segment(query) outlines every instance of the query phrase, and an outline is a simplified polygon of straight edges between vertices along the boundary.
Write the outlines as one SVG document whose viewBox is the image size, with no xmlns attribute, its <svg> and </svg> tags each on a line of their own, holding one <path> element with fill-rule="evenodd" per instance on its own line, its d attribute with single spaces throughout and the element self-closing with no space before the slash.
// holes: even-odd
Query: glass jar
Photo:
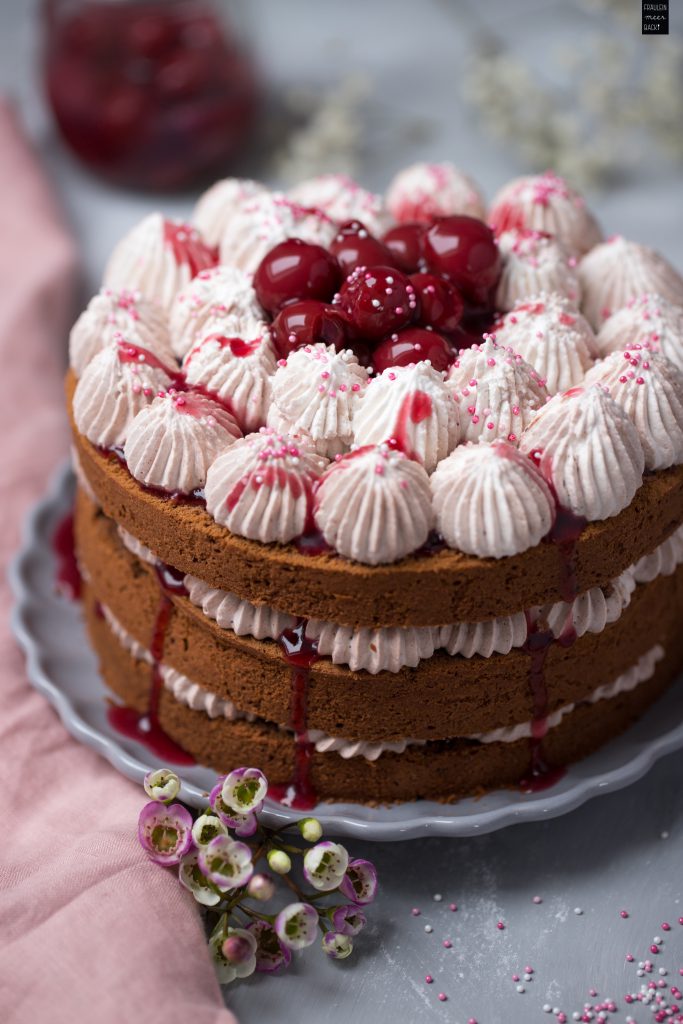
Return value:
<svg viewBox="0 0 683 1024">
<path fill-rule="evenodd" d="M 231 161 L 242 151 L 254 126 L 259 90 L 254 65 L 245 50 L 225 3 L 208 0 L 44 0 L 45 32 L 45 78 L 48 97 L 62 136 L 74 153 L 94 171 L 122 185 L 158 191 L 179 189 L 228 172 Z"/>
</svg>

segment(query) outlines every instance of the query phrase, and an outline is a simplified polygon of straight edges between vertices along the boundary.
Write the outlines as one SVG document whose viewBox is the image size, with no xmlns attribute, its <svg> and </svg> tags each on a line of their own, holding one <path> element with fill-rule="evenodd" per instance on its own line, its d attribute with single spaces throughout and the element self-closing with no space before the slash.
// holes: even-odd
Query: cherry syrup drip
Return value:
<svg viewBox="0 0 683 1024">
<path fill-rule="evenodd" d="M 160 584 L 160 596 L 149 650 L 152 656 L 151 681 L 147 710 L 141 713 L 127 706 L 110 705 L 106 716 L 110 724 L 119 733 L 142 744 L 164 763 L 183 765 L 194 765 L 194 758 L 167 735 L 159 721 L 159 705 L 164 683 L 161 667 L 167 631 L 174 606 L 168 594 L 187 594 L 180 572 L 160 562 L 155 568 Z"/>
<path fill-rule="evenodd" d="M 73 600 L 78 600 L 81 595 L 82 582 L 75 555 L 73 512 L 69 512 L 58 524 L 52 538 L 52 547 L 57 562 L 56 581 L 57 590 L 66 597 Z"/>
<path fill-rule="evenodd" d="M 310 668 L 318 660 L 317 645 L 305 636 L 307 621 L 303 618 L 296 627 L 283 631 L 279 638 L 283 657 L 290 666 L 291 680 L 290 726 L 295 734 L 295 752 L 293 777 L 289 783 L 269 786 L 269 796 L 286 806 L 298 810 L 309 810 L 317 804 L 318 798 L 310 780 L 310 766 L 313 749 L 307 730 L 307 696 Z"/>
<path fill-rule="evenodd" d="M 415 557 L 430 557 L 436 555 L 446 548 L 446 545 L 442 535 L 435 530 L 431 530 L 427 539 L 421 547 L 414 552 Z"/>
<path fill-rule="evenodd" d="M 181 372 L 160 360 L 156 355 L 146 348 L 134 344 L 120 337 L 117 347 L 118 359 L 120 363 L 130 363 L 136 365 L 142 365 L 163 371 L 166 375 L 170 377 L 176 387 L 184 387 L 184 377 Z"/>
<path fill-rule="evenodd" d="M 414 454 L 409 438 L 411 425 L 416 426 L 430 416 L 432 412 L 432 402 L 430 396 L 424 392 L 418 391 L 406 395 L 401 405 L 391 439 L 392 445 L 401 451 L 409 458 L 413 458 Z"/>
<path fill-rule="evenodd" d="M 189 267 L 191 276 L 195 277 L 200 271 L 210 269 L 218 263 L 218 252 L 216 248 L 210 247 L 204 243 L 191 225 L 164 220 L 164 241 L 171 250 L 176 263 L 180 265 L 185 264 Z"/>
<path fill-rule="evenodd" d="M 196 489 L 190 494 L 182 492 L 169 492 L 144 484 L 136 480 L 136 485 L 142 490 L 159 498 L 169 501 L 174 504 L 195 505 L 204 507 L 206 502 L 204 489 Z M 124 469 L 129 472 L 122 446 L 113 446 L 108 448 L 102 446 L 98 449 L 102 454 L 110 458 L 115 458 Z"/>
</svg>

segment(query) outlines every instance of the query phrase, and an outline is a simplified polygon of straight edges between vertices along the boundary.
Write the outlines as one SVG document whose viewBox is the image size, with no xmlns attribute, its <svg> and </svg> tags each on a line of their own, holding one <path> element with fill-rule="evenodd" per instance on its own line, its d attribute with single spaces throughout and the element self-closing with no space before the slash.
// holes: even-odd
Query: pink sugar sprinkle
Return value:
<svg viewBox="0 0 683 1024">
<path fill-rule="evenodd" d="M 448 949 L 452 948 L 452 942 L 447 939 L 442 942 L 444 948 L 448 948 Z"/>
<path fill-rule="evenodd" d="M 513 974 L 512 977 L 513 982 L 517 982 L 520 980 L 520 976 L 517 974 Z"/>
<path fill-rule="evenodd" d="M 504 930 L 505 926 L 502 920 L 499 920 L 496 926 L 498 930 Z"/>
<path fill-rule="evenodd" d="M 683 925 L 683 917 L 679 917 L 678 922 L 681 925 Z"/>
<path fill-rule="evenodd" d="M 557 1021 L 558 1019 L 559 1024 L 566 1024 L 567 1020 L 566 1014 L 564 1012 L 560 1012 L 557 1016 Z"/>
<path fill-rule="evenodd" d="M 412 908 L 411 912 L 412 916 L 418 916 L 422 913 L 421 912 L 418 908 Z"/>
<path fill-rule="evenodd" d="M 539 896 L 534 896 L 532 900 L 533 903 L 537 905 L 542 903 L 543 902 L 541 897 Z M 513 439 L 512 435 L 511 437 L 511 441 Z"/>
<path fill-rule="evenodd" d="M 428 985 L 433 983 L 433 977 L 429 974 L 428 973 L 425 977 L 425 981 Z"/>
<path fill-rule="evenodd" d="M 524 969 L 526 974 L 532 974 L 534 973 L 534 969 L 530 966 L 526 966 Z"/>
<path fill-rule="evenodd" d="M 445 993 L 441 992 L 438 994 L 438 998 L 441 1002 L 447 1001 L 447 996 Z"/>
<path fill-rule="evenodd" d="M 629 916 L 628 912 L 625 910 L 621 910 L 620 913 L 620 917 L 624 919 L 628 918 Z"/>
<path fill-rule="evenodd" d="M 633 955 L 629 953 L 629 954 L 626 955 L 626 959 L 628 962 L 632 962 L 635 960 L 634 959 Z"/>
<path fill-rule="evenodd" d="M 653 944 L 650 947 L 650 952 L 654 954 L 658 954 L 659 952 L 659 948 L 657 945 Z"/>
<path fill-rule="evenodd" d="M 666 922 L 663 922 L 661 926 L 662 930 L 669 931 L 671 928 L 670 924 Z"/>
<path fill-rule="evenodd" d="M 454 912 L 455 911 L 457 911 L 457 906 L 454 902 L 449 905 L 449 909 Z"/>
</svg>

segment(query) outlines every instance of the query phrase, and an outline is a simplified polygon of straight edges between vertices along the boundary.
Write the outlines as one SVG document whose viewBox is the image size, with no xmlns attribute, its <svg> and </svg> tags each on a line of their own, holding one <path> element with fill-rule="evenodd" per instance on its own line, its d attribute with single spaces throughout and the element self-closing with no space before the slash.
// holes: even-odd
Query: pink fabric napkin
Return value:
<svg viewBox="0 0 683 1024">
<path fill-rule="evenodd" d="M 6 1024 L 76 1024 L 94 1019 L 100 1024 L 142 1021 L 169 1024 L 234 1024 L 234 1017 L 225 1009 L 206 949 L 200 918 L 191 895 L 180 888 L 173 875 L 147 862 L 136 841 L 136 821 L 145 794 L 92 752 L 72 740 L 49 705 L 28 685 L 22 657 L 8 627 L 11 597 L 3 572 L 0 584 L 0 777 L 2 781 L 2 838 L 0 842 L 0 1019 Z M 62 388 L 65 340 L 73 309 L 76 255 L 47 185 L 11 111 L 0 102 L 0 418 L 3 428 L 0 483 L 0 552 L 4 569 L 18 544 L 22 523 L 30 504 L 41 494 L 51 473 L 68 451 Z"/>
</svg>

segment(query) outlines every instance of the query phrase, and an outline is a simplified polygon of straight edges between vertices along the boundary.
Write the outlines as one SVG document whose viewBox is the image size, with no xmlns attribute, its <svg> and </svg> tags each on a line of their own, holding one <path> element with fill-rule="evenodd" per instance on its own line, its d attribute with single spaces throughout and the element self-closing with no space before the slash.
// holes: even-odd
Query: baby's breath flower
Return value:
<svg viewBox="0 0 683 1024">
<path fill-rule="evenodd" d="M 209 842 L 218 835 L 227 835 L 227 826 L 221 821 L 219 817 L 213 814 L 204 814 L 196 819 L 192 829 L 192 836 L 197 847 L 207 846 Z"/>
<path fill-rule="evenodd" d="M 140 813 L 138 825 L 138 834 L 140 842 L 152 861 L 165 866 L 173 866 L 179 864 L 182 858 L 192 847 L 192 817 L 188 810 L 180 804 L 174 804 L 168 807 L 162 803 L 155 801 L 145 805 Z"/>
<path fill-rule="evenodd" d="M 192 893 L 196 901 L 205 906 L 214 906 L 219 903 L 222 897 L 209 883 L 199 866 L 197 852 L 194 851 L 185 856 L 179 867 L 179 882 Z"/>
<path fill-rule="evenodd" d="M 246 977 L 252 974 L 256 968 L 256 939 L 247 929 L 233 928 L 227 928 L 227 940 L 221 922 L 214 931 L 209 941 L 209 947 L 214 963 L 218 980 L 222 984 L 227 984 L 238 978 Z M 231 938 L 243 939 L 252 953 L 239 963 L 234 963 L 228 960 L 224 952 L 224 947 Z M 240 943 L 240 950 L 244 948 Z"/>
<path fill-rule="evenodd" d="M 170 803 L 178 794 L 180 790 L 180 780 L 176 773 L 166 768 L 162 768 L 150 772 L 145 775 L 144 782 L 144 789 L 150 799 L 166 803 Z"/>
<path fill-rule="evenodd" d="M 221 794 L 224 804 L 233 811 L 242 814 L 260 811 L 268 789 L 267 779 L 259 769 L 246 767 L 242 767 L 232 771 L 223 781 Z"/>
<path fill-rule="evenodd" d="M 277 915 L 274 925 L 276 933 L 281 942 L 291 949 L 300 949 L 311 945 L 315 940 L 318 921 L 318 913 L 311 905 L 301 902 L 297 902 L 287 906 Z"/>
<path fill-rule="evenodd" d="M 330 931 L 325 934 L 322 939 L 322 947 L 325 953 L 332 959 L 345 959 L 353 952 L 353 942 L 350 935 L 338 932 Z"/>
<path fill-rule="evenodd" d="M 249 925 L 247 930 L 255 936 L 257 942 L 256 961 L 256 971 L 266 973 L 273 973 L 288 966 L 291 960 L 291 952 L 287 945 L 283 944 L 278 937 L 273 926 L 266 921 L 256 920 Z"/>
<path fill-rule="evenodd" d="M 339 887 L 340 891 L 355 904 L 364 905 L 371 903 L 375 897 L 377 889 L 377 874 L 374 865 L 367 860 L 358 859 L 349 861 L 346 873 Z"/>
<path fill-rule="evenodd" d="M 269 866 L 276 874 L 283 875 L 287 874 L 291 870 L 292 864 L 290 857 L 285 851 L 274 849 L 268 852 L 267 859 Z"/>
<path fill-rule="evenodd" d="M 237 888 L 247 884 L 253 873 L 254 867 L 251 857 L 251 851 L 246 844 L 234 840 L 226 835 L 218 835 L 210 841 L 207 846 L 199 848 L 198 859 L 199 865 L 206 877 L 224 891 Z"/>
<path fill-rule="evenodd" d="M 324 841 L 306 851 L 303 860 L 303 872 L 306 879 L 316 890 L 323 892 L 330 891 L 337 888 L 344 878 L 349 862 L 348 852 L 342 845 L 329 841 Z"/>
<path fill-rule="evenodd" d="M 308 817 L 303 819 L 299 820 L 298 825 L 299 830 L 303 838 L 309 842 L 316 842 L 321 839 L 323 832 L 321 823 L 315 818 Z"/>
<path fill-rule="evenodd" d="M 356 905 L 344 905 L 334 908 L 331 917 L 332 923 L 335 931 L 347 935 L 354 936 L 360 933 L 367 923 L 365 915 Z"/>
<path fill-rule="evenodd" d="M 248 884 L 247 890 L 250 897 L 264 902 L 272 898 L 275 893 L 275 885 L 273 880 L 270 876 L 260 873 L 252 876 Z"/>
</svg>

